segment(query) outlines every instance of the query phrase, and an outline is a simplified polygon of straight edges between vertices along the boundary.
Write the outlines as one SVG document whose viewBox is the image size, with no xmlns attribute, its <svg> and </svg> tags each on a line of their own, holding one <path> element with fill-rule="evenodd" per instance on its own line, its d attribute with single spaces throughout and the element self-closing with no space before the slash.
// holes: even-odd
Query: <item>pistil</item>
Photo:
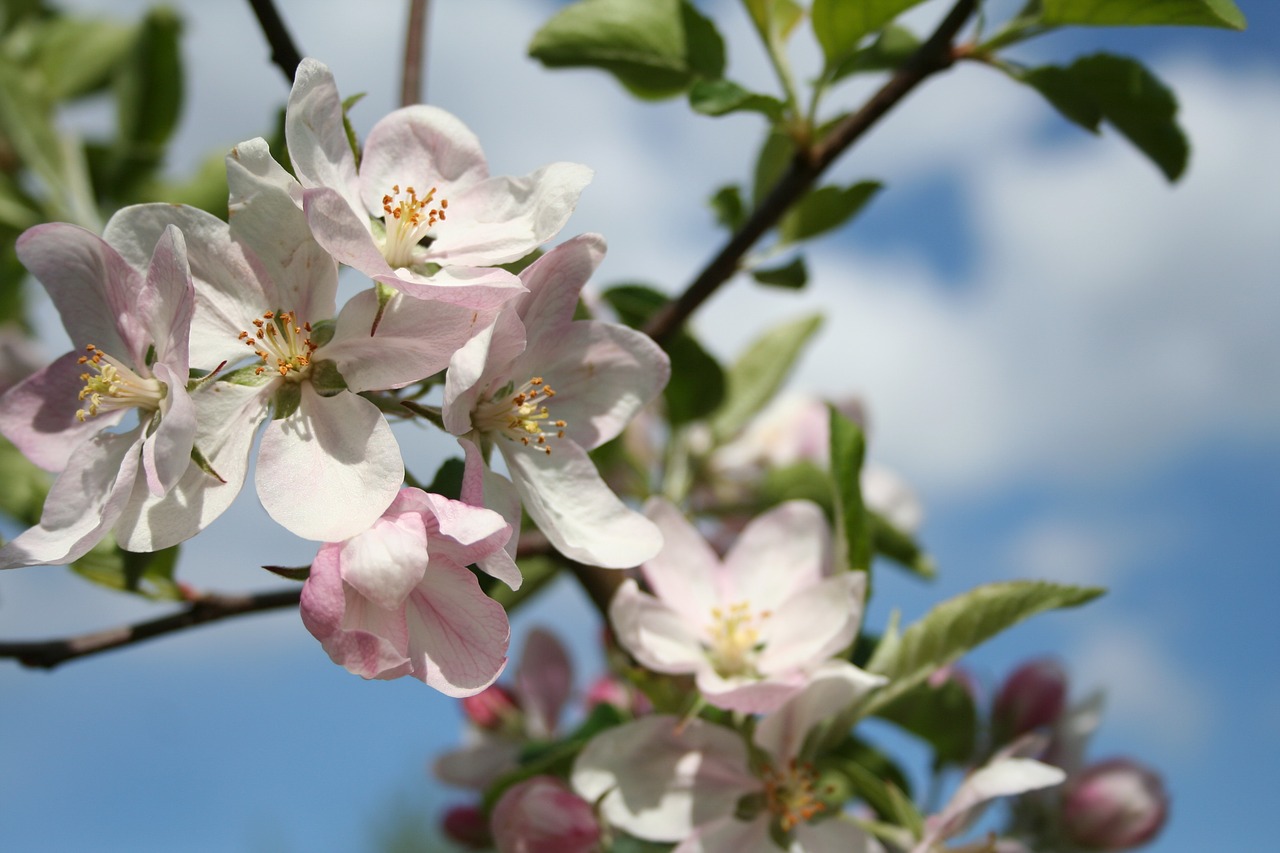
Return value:
<svg viewBox="0 0 1280 853">
<path fill-rule="evenodd" d="M 165 384 L 152 377 L 141 377 L 125 364 L 100 350 L 92 343 L 85 348 L 89 354 L 78 359 L 78 363 L 89 367 L 91 372 L 82 373 L 80 377 L 85 383 L 78 396 L 81 401 L 88 400 L 88 405 L 75 413 L 81 423 L 103 411 L 114 411 L 131 408 L 137 408 L 146 412 L 158 411 L 167 391 Z"/>
</svg>

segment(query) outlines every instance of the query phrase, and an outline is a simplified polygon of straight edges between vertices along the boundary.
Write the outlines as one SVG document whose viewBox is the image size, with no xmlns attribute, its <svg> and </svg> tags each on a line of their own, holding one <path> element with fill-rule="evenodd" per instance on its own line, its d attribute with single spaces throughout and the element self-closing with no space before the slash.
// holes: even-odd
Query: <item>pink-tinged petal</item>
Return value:
<svg viewBox="0 0 1280 853">
<path fill-rule="evenodd" d="M 518 382 L 533 376 L 542 376 L 557 393 L 551 411 L 556 418 L 567 421 L 566 435 L 586 448 L 592 449 L 618 435 L 635 414 L 657 396 L 665 386 L 670 374 L 670 359 L 653 341 L 642 333 L 624 326 L 594 321 L 581 321 L 560 328 L 553 339 L 542 329 L 528 326 L 529 346 L 511 369 Z"/>
<path fill-rule="evenodd" d="M 672 716 L 650 716 L 597 734 L 576 758 L 570 781 L 576 792 L 589 802 L 597 802 L 606 821 L 640 838 L 657 841 L 676 841 L 687 837 L 697 826 L 733 813 L 740 797 L 760 790 L 761 785 L 747 770 L 747 750 L 737 732 L 699 720 L 684 721 Z"/>
<path fill-rule="evenodd" d="M 169 365 L 174 373 L 181 376 L 184 387 L 188 375 L 190 329 L 195 303 L 194 289 L 182 233 L 175 226 L 169 226 L 157 243 L 144 281 L 135 301 L 135 312 L 144 335 L 142 357 L 134 364 L 140 368 L 146 361 L 146 347 L 154 344 L 156 360 Z"/>
<path fill-rule="evenodd" d="M 193 537 L 220 516 L 240 492 L 247 472 L 249 456 L 256 428 L 268 414 L 268 402 L 257 388 L 216 381 L 200 389 L 191 397 L 196 410 L 197 429 L 195 444 L 217 476 L 209 473 L 196 464 L 189 465 L 176 485 L 162 498 L 153 497 L 144 490 L 136 489 L 116 526 L 115 535 L 122 548 L 133 551 L 154 551 L 174 545 Z"/>
<path fill-rule="evenodd" d="M 85 554 L 104 537 L 114 524 L 134 487 L 138 466 L 137 444 L 141 431 L 135 430 L 128 433 L 100 433 L 80 445 L 70 459 L 66 468 L 53 483 L 46 499 L 39 525 L 32 527 L 0 548 L 0 569 L 39 565 L 60 565 L 74 561 Z"/>
<path fill-rule="evenodd" d="M 491 393 L 491 386 L 507 378 L 505 373 L 511 362 L 523 351 L 525 344 L 525 329 L 515 313 L 508 307 L 500 312 L 490 325 L 478 332 L 455 352 L 451 358 L 446 376 L 443 404 L 443 419 L 445 428 L 455 435 L 463 435 L 472 429 L 472 414 L 478 403 L 481 394 Z"/>
<path fill-rule="evenodd" d="M 627 578 L 620 586 L 609 605 L 609 619 L 616 638 L 621 645 L 646 667 L 655 671 L 673 674 L 700 672 L 709 666 L 695 623 L 691 623 L 664 602 L 640 591 L 634 579 Z"/>
<path fill-rule="evenodd" d="M 11 388 L 0 399 L 0 431 L 35 464 L 49 471 L 59 471 L 65 468 L 71 455 L 79 445 L 96 433 L 119 422 L 124 416 L 124 411 L 108 412 L 80 421 L 75 415 L 84 405 L 78 396 L 85 384 L 81 376 L 86 369 L 78 362 L 84 351 L 74 351 L 64 355 Z"/>
<path fill-rule="evenodd" d="M 548 454 L 508 441 L 501 441 L 500 446 L 525 509 L 556 549 L 566 556 L 584 563 L 609 568 L 629 568 L 651 558 L 661 549 L 662 537 L 656 526 L 642 515 L 628 508 L 609 490 L 585 451 L 568 440 L 556 442 L 553 452 Z"/>
<path fill-rule="evenodd" d="M 316 242 L 337 261 L 352 267 L 371 277 L 392 274 L 392 270 L 375 241 L 367 219 L 358 211 L 350 207 L 347 200 L 336 190 L 328 187 L 316 187 L 304 191 L 304 212 Z"/>
<path fill-rule="evenodd" d="M 523 739 L 514 739 L 469 727 L 464 734 L 466 741 L 461 748 L 439 755 L 431 768 L 435 776 L 444 783 L 458 787 L 482 791 L 488 788 L 501 776 L 517 766 L 519 757 L 525 745 Z"/>
<path fill-rule="evenodd" d="M 597 853 L 602 830 L 590 804 L 573 793 L 562 780 L 548 776 L 536 776 L 509 787 L 494 806 L 491 819 L 494 841 L 498 853 Z"/>
<path fill-rule="evenodd" d="M 528 326 L 539 330 L 552 343 L 557 332 L 572 323 L 582 289 L 603 259 L 606 249 L 605 239 L 599 234 L 589 233 L 577 236 L 554 248 L 536 260 L 520 273 L 520 278 L 530 292 L 514 304 L 519 317 Z"/>
<path fill-rule="evenodd" d="M 142 460 L 146 483 L 151 494 L 159 498 L 173 488 L 185 473 L 190 463 L 191 453 L 198 426 L 196 409 L 186 388 L 187 375 L 175 373 L 168 364 L 162 362 L 154 365 L 154 377 L 167 386 L 166 406 L 154 432 L 145 439 L 142 445 Z"/>
<path fill-rule="evenodd" d="M 298 410 L 286 419 L 271 421 L 263 435 L 255 477 L 259 499 L 274 520 L 300 537 L 323 541 L 342 541 L 371 526 L 395 497 L 403 480 L 403 463 L 396 440 L 377 407 L 357 395 L 345 392 L 329 398 L 321 397 L 305 382 Z"/>
<path fill-rule="evenodd" d="M 322 63 L 307 57 L 298 66 L 286 110 L 285 131 L 287 146 L 298 179 L 304 187 L 331 187 L 340 194 L 354 212 L 363 212 L 359 197 L 356 164 L 344 127 L 342 101 L 330 70 Z"/>
<path fill-rule="evenodd" d="M 468 570 L 445 559 L 433 559 L 422 581 L 409 596 L 405 615 L 409 637 L 409 655 L 413 668 L 412 675 L 446 695 L 458 697 L 473 695 L 493 683 L 504 668 L 510 631 L 505 609 L 481 591 L 475 576 Z"/>
<path fill-rule="evenodd" d="M 231 234 L 254 252 L 270 279 L 276 283 L 278 303 L 271 308 L 293 311 L 300 318 L 311 321 L 333 317 L 338 276 L 337 263 L 315 240 L 302 209 L 303 188 L 272 157 L 265 139 L 257 138 L 238 144 L 226 158 L 230 196 L 228 212 Z"/>
<path fill-rule="evenodd" d="M 795 828 L 792 850 L 801 850 L 805 853 L 883 853 L 884 849 L 874 838 L 849 821 L 836 818 L 810 823 L 802 823 Z"/>
<path fill-rule="evenodd" d="M 302 590 L 300 611 L 303 623 L 322 645 L 333 661 L 354 673 L 368 679 L 385 677 L 390 673 L 404 674 L 409 666 L 403 611 L 379 611 L 343 583 L 340 573 L 340 543 L 323 545 L 313 562 L 308 578 Z"/>
<path fill-rule="evenodd" d="M 555 635 L 541 628 L 534 628 L 527 636 L 516 675 L 516 683 L 525 713 L 531 717 L 530 727 L 541 732 L 543 736 L 550 736 L 557 731 L 560 714 L 571 693 L 573 678 L 572 666 L 567 651 Z"/>
<path fill-rule="evenodd" d="M 765 811 L 750 821 L 741 821 L 732 816 L 724 816 L 699 826 L 692 834 L 673 849 L 672 853 L 778 853 L 779 849 L 769 834 L 769 813 Z M 810 852 L 804 847 L 804 853 Z"/>
<path fill-rule="evenodd" d="M 525 292 L 524 288 L 517 276 L 505 270 L 496 268 L 446 267 L 426 277 L 402 268 L 387 274 L 371 275 L 374 279 L 414 298 L 457 305 L 480 310 L 496 310 Z"/>
<path fill-rule="evenodd" d="M 831 535 L 823 513 L 817 505 L 807 501 L 788 501 L 757 517 L 747 526 L 726 555 L 724 563 L 726 574 L 735 588 L 735 596 L 754 602 L 776 606 L 801 590 L 819 582 L 829 568 Z"/>
<path fill-rule="evenodd" d="M 708 666 L 698 671 L 696 677 L 697 688 L 709 704 L 718 708 L 748 714 L 772 713 L 801 691 L 810 680 L 806 673 L 794 671 L 757 679 L 740 676 L 729 678 L 722 677 Z"/>
<path fill-rule="evenodd" d="M 231 239 L 229 227 L 216 217 L 196 208 L 170 204 L 145 204 L 123 208 L 110 218 L 104 230 L 105 237 L 136 268 L 145 270 L 165 229 L 174 224 L 185 237 L 190 272 L 195 284 L 196 306 L 192 321 L 190 363 L 193 368 L 212 370 L 224 361 L 232 364 L 250 354 L 238 337 L 240 332 L 251 328 L 251 321 L 266 311 L 282 307 L 274 285 L 256 257 L 241 244 Z"/>
<path fill-rule="evenodd" d="M 387 303 L 374 333 L 370 333 L 378 311 L 376 292 L 371 289 L 358 294 L 345 304 L 338 318 L 333 339 L 316 354 L 315 359 L 332 359 L 352 392 L 399 388 L 443 370 L 455 352 L 489 320 L 483 312 L 457 306 L 423 301 L 397 294 Z"/>
<path fill-rule="evenodd" d="M 698 626 L 710 623 L 712 610 L 722 604 L 714 581 L 720 568 L 720 559 L 701 535 L 675 506 L 662 498 L 651 498 L 644 506 L 645 515 L 656 524 L 663 537 L 663 546 L 660 552 L 641 566 L 646 581 L 655 594 L 690 625 Z"/>
<path fill-rule="evenodd" d="M 421 513 L 430 542 L 431 557 L 441 556 L 461 565 L 469 565 L 501 550 L 508 540 L 510 528 L 502 516 L 495 512 L 414 488 L 403 488 L 391 507 L 409 509 Z"/>
<path fill-rule="evenodd" d="M 436 238 L 427 251 L 428 260 L 444 265 L 477 266 L 517 261 L 556 235 L 564 225 L 575 208 L 581 193 L 593 176 L 592 170 L 582 165 L 562 162 L 548 165 L 523 178 L 495 177 L 457 191 L 442 187 L 449 201 L 447 219 L 433 228 Z"/>
<path fill-rule="evenodd" d="M 491 471 L 483 460 L 478 447 L 469 440 L 459 437 L 458 442 L 463 449 L 465 461 L 461 497 L 463 502 L 475 506 L 484 506 L 497 512 L 511 528 L 511 534 L 504 548 L 480 559 L 475 563 L 481 570 L 515 590 L 522 584 L 522 574 L 515 560 L 523 514 L 518 493 L 511 482 L 501 475 Z"/>
<path fill-rule="evenodd" d="M 843 572 L 799 591 L 781 603 L 763 623 L 759 634 L 764 647 L 756 664 L 763 674 L 781 673 L 795 668 L 811 667 L 851 645 L 856 635 L 861 618 L 867 578 L 863 572 Z M 778 566 L 783 572 L 789 567 Z"/>
<path fill-rule="evenodd" d="M 810 731 L 822 722 L 847 709 L 866 691 L 868 679 L 882 680 L 863 672 L 846 661 L 832 660 L 815 671 L 807 687 L 788 701 L 778 710 L 763 718 L 757 727 L 754 739 L 756 744 L 774 758 L 775 765 L 782 766 L 799 757 L 801 747 Z"/>
<path fill-rule="evenodd" d="M 76 349 L 91 343 L 109 353 L 137 364 L 146 350 L 137 339 L 139 328 L 132 316 L 141 277 L 112 246 L 96 235 L 80 227 L 64 223 L 46 223 L 28 229 L 17 239 L 15 247 L 19 260 L 41 283 L 49 294 Z"/>
<path fill-rule="evenodd" d="M 373 216 L 380 217 L 383 211 L 383 196 L 392 193 L 394 185 L 405 191 L 412 186 L 422 198 L 434 187 L 437 191 L 436 197 L 448 199 L 451 207 L 447 214 L 452 218 L 453 192 L 455 186 L 467 186 L 484 180 L 489 175 L 479 140 L 458 118 L 439 108 L 425 105 L 415 105 L 394 111 L 376 123 L 366 138 L 360 170 L 360 190 L 365 209 Z"/>
<path fill-rule="evenodd" d="M 1066 773 L 1060 769 L 1029 758 L 1005 758 L 991 762 L 969 775 L 960 786 L 941 814 L 931 820 L 925 836 L 917 850 L 928 850 L 931 843 L 936 843 L 962 831 L 968 823 L 967 819 L 975 808 L 992 799 L 1019 794 L 1060 784 L 1066 779 Z"/>
<path fill-rule="evenodd" d="M 385 514 L 369 528 L 342 543 L 339 559 L 342 580 L 379 608 L 390 611 L 402 606 L 410 591 L 420 582 L 428 567 L 428 553 L 427 536 L 421 516 L 415 513 Z"/>
</svg>

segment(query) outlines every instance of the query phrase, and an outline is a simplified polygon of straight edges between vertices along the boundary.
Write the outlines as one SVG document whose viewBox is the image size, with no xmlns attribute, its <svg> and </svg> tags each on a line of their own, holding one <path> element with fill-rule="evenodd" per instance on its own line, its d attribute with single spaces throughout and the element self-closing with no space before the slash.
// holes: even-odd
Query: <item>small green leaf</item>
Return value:
<svg viewBox="0 0 1280 853">
<path fill-rule="evenodd" d="M 785 43 L 798 23 L 805 17 L 805 8 L 793 0 L 743 0 L 760 33 L 764 33 L 769 40 L 778 45 Z"/>
<path fill-rule="evenodd" d="M 759 485 L 759 498 L 765 508 L 790 500 L 803 499 L 816 503 L 830 514 L 833 507 L 833 501 L 830 474 L 810 461 L 801 461 L 791 465 L 767 468 Z"/>
<path fill-rule="evenodd" d="M 933 671 L 954 661 L 981 643 L 1030 616 L 1053 609 L 1080 606 L 1104 593 L 1102 588 L 1067 586 L 1038 581 L 1011 581 L 984 585 L 940 604 L 898 636 L 887 634 L 866 667 L 869 671 L 888 676 L 891 683 L 870 696 L 860 709 L 865 714 L 876 713 L 926 679 Z"/>
<path fill-rule="evenodd" d="M 1205 26 L 1243 30 L 1247 26 L 1244 15 L 1232 0 L 1041 0 L 1042 11 L 1041 21 L 1051 25 L 1127 26 L 1165 25 Z"/>
<path fill-rule="evenodd" d="M 783 265 L 767 269 L 757 269 L 752 271 L 751 275 L 758 282 L 765 285 L 787 289 L 797 290 L 802 288 L 807 284 L 808 272 L 803 256 L 798 255 L 789 262 Z"/>
<path fill-rule="evenodd" d="M 874 554 L 872 519 L 863 502 L 861 491 L 861 472 L 865 455 L 865 437 L 859 425 L 839 412 L 834 406 L 830 406 L 830 446 L 831 474 L 835 499 L 834 503 L 837 534 L 837 562 L 852 570 L 870 572 L 871 561 Z"/>
<path fill-rule="evenodd" d="M 709 204 L 715 214 L 717 222 L 732 232 L 738 230 L 745 220 L 747 215 L 740 187 L 736 185 L 727 185 L 719 189 L 709 200 Z"/>
<path fill-rule="evenodd" d="M 137 36 L 138 27 L 123 25 L 108 19 L 65 16 L 49 19 L 40 29 L 33 59 L 35 69 L 43 78 L 46 91 L 53 100 L 63 100 L 91 93 L 106 85 L 115 67 L 129 50 Z"/>
<path fill-rule="evenodd" d="M 50 475 L 29 461 L 24 454 L 6 439 L 0 437 L 0 485 L 0 511 L 27 526 L 36 525 L 41 517 L 42 507 L 50 485 Z"/>
<path fill-rule="evenodd" d="M 597 67 L 610 72 L 633 93 L 642 98 L 659 99 L 685 92 L 698 78 L 715 79 L 723 75 L 724 44 L 713 24 L 685 0 L 580 0 L 562 9 L 535 34 L 528 53 L 548 67 Z"/>
<path fill-rule="evenodd" d="M 847 0 L 814 0 L 811 15 L 814 32 L 823 50 L 828 69 L 834 69 L 852 54 L 863 37 L 882 28 L 903 12 L 918 4 L 924 0 L 861 0 L 854 2 Z"/>
<path fill-rule="evenodd" d="M 918 50 L 922 42 L 916 34 L 903 27 L 892 25 L 885 28 L 873 42 L 866 47 L 849 54 L 846 59 L 833 69 L 830 75 L 832 83 L 854 74 L 895 70 L 909 57 Z"/>
<path fill-rule="evenodd" d="M 709 420 L 717 443 L 723 443 L 738 433 L 777 393 L 809 340 L 821 325 L 822 315 L 814 314 L 784 323 L 768 331 L 751 343 L 727 371 L 724 402 Z"/>
<path fill-rule="evenodd" d="M 936 575 L 936 567 L 933 560 L 920 546 L 911 535 L 895 527 L 879 515 L 872 513 L 872 530 L 875 551 L 925 579 L 933 579 Z"/>
<path fill-rule="evenodd" d="M 358 168 L 361 158 L 361 151 L 357 134 L 354 126 L 350 120 L 349 115 L 350 111 L 358 102 L 364 98 L 366 93 L 361 92 L 349 96 L 342 101 L 342 111 L 344 132 Z"/>
<path fill-rule="evenodd" d="M 0 54 L 0 137 L 6 139 L 20 162 L 38 176 L 53 197 L 48 212 L 49 218 L 63 218 L 69 216 L 62 210 L 65 179 L 65 166 L 62 146 L 52 122 L 52 105 L 44 95 L 33 90 L 27 77 L 4 56 Z"/>
<path fill-rule="evenodd" d="M 827 186 L 811 191 L 784 215 L 778 226 L 780 240 L 785 244 L 811 238 L 842 225 L 859 213 L 883 185 L 876 181 L 863 181 L 847 187 Z"/>
<path fill-rule="evenodd" d="M 752 198 L 754 207 L 759 207 L 763 200 L 790 166 L 796 155 L 796 148 L 792 138 L 775 129 L 768 134 L 758 155 L 755 169 Z"/>
<path fill-rule="evenodd" d="M 114 196 L 129 197 L 139 182 L 149 176 L 161 163 L 166 146 L 179 121 L 183 97 L 183 77 L 179 39 L 182 23 L 174 11 L 160 6 L 151 10 L 143 21 L 132 50 L 119 68 L 116 76 L 117 136 L 112 150 L 108 189 Z"/>
<path fill-rule="evenodd" d="M 441 495 L 454 500 L 460 499 L 465 466 L 464 459 L 454 457 L 444 461 L 437 471 L 430 485 L 426 487 L 425 491 Z"/>
<path fill-rule="evenodd" d="M 179 550 L 178 546 L 151 553 L 128 552 L 119 548 L 112 537 L 108 536 L 82 557 L 70 566 L 73 571 L 88 580 L 109 588 L 132 593 L 156 600 L 178 601 L 184 598 L 173 577 Z"/>
<path fill-rule="evenodd" d="M 1152 160 L 1171 182 L 1177 180 L 1185 169 L 1190 151 L 1186 137 L 1176 121 L 1177 103 L 1173 93 L 1144 66 L 1132 59 L 1102 53 L 1080 58 L 1069 67 L 1043 66 L 1018 73 L 1015 78 L 1035 88 L 1068 119 L 1094 133 L 1098 133 L 1102 121 L 1106 120 Z"/>
<path fill-rule="evenodd" d="M 936 767 L 945 764 L 965 765 L 974 755 L 977 739 L 977 712 L 973 698 L 963 685 L 953 679 L 948 679 L 936 688 L 927 682 L 919 684 L 877 712 L 877 716 L 892 722 L 930 744 L 934 751 Z"/>
<path fill-rule="evenodd" d="M 699 80 L 693 84 L 689 92 L 690 106 L 697 112 L 711 116 L 721 116 L 736 112 L 748 111 L 761 113 L 773 121 L 777 121 L 782 115 L 784 108 L 783 102 L 772 96 L 749 91 L 732 81 L 720 79 L 721 80 Z"/>
</svg>

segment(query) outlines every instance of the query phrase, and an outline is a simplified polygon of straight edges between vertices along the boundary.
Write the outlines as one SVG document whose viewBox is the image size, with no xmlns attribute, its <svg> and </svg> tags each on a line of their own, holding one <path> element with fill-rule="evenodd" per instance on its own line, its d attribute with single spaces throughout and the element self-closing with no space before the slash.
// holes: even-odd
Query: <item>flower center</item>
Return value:
<svg viewBox="0 0 1280 853">
<path fill-rule="evenodd" d="M 755 674 L 754 662 L 760 643 L 758 627 L 770 614 L 767 610 L 754 614 L 746 601 L 730 605 L 727 609 L 716 607 L 711 609 L 712 623 L 708 627 L 712 645 L 708 655 L 717 673 L 724 677 Z"/>
<path fill-rule="evenodd" d="M 382 253 L 392 268 L 409 267 L 414 264 L 414 251 L 437 223 L 445 220 L 448 201 L 442 198 L 435 207 L 431 206 L 437 190 L 433 187 L 426 195 L 420 198 L 413 187 L 406 187 L 402 193 L 399 185 L 393 185 L 391 193 L 383 196 L 385 239 Z"/>
<path fill-rule="evenodd" d="M 779 770 L 770 765 L 763 773 L 767 809 L 775 816 L 783 832 L 789 832 L 798 825 L 808 821 L 827 807 L 815 794 L 814 787 L 816 775 L 812 765 L 792 759 L 784 770 Z"/>
<path fill-rule="evenodd" d="M 517 389 L 510 382 L 477 408 L 473 423 L 481 432 L 502 434 L 506 438 L 551 454 L 548 438 L 563 438 L 567 421 L 552 419 L 547 403 L 556 393 L 541 377 L 535 376 Z"/>
<path fill-rule="evenodd" d="M 279 312 L 269 311 L 253 321 L 254 331 L 242 330 L 238 336 L 263 362 L 254 372 L 259 375 L 270 368 L 282 376 L 296 381 L 301 380 L 310 364 L 311 355 L 320 346 L 311 341 L 309 335 L 312 330 L 309 322 L 298 326 L 294 311 Z"/>
<path fill-rule="evenodd" d="M 78 364 L 87 365 L 90 372 L 82 373 L 80 377 L 85 383 L 78 396 L 81 401 L 88 400 L 88 405 L 75 413 L 81 423 L 103 411 L 137 408 L 150 412 L 158 411 L 167 391 L 166 385 L 153 377 L 145 378 L 141 377 L 125 364 L 98 349 L 95 345 L 90 344 L 85 347 L 89 354 L 78 359 Z"/>
</svg>

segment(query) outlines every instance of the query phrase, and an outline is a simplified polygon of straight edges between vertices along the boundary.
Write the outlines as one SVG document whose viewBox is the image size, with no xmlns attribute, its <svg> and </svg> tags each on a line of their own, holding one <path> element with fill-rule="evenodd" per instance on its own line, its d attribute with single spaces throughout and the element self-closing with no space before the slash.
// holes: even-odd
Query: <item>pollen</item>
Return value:
<svg viewBox="0 0 1280 853">
<path fill-rule="evenodd" d="M 553 417 L 547 403 L 556 396 L 556 391 L 539 376 L 534 376 L 517 389 L 511 382 L 478 407 L 474 421 L 480 431 L 500 434 L 511 440 L 549 455 L 552 451 L 550 440 L 564 437 L 567 421 Z"/>
<path fill-rule="evenodd" d="M 80 402 L 88 401 L 87 405 L 76 412 L 77 421 L 83 422 L 103 411 L 115 411 L 131 408 L 137 408 L 146 412 L 158 411 L 167 392 L 166 385 L 153 377 L 141 377 L 127 365 L 107 354 L 93 344 L 87 344 L 86 349 L 87 355 L 79 357 L 78 363 L 87 366 L 88 370 L 79 377 L 85 383 L 78 395 Z"/>
<path fill-rule="evenodd" d="M 382 196 L 383 220 L 386 234 L 383 254 L 391 267 L 409 267 L 415 263 L 414 253 L 422 241 L 431 237 L 431 233 L 438 223 L 445 221 L 449 200 L 442 198 L 436 200 L 437 188 L 433 187 L 423 196 L 419 196 L 414 186 L 407 186 L 402 190 L 399 184 L 392 186 L 390 192 Z"/>
<path fill-rule="evenodd" d="M 311 362 L 311 356 L 319 347 L 309 337 L 312 330 L 309 322 L 299 323 L 293 311 L 269 311 L 252 321 L 253 331 L 242 330 L 237 337 L 264 362 L 254 370 L 259 376 L 270 369 L 285 378 L 300 380 L 305 374 Z"/>
<path fill-rule="evenodd" d="M 789 832 L 800 824 L 809 821 L 826 808 L 825 804 L 817 797 L 814 788 L 816 774 L 812 764 L 798 762 L 793 758 L 785 768 L 779 769 L 769 766 L 763 774 L 767 807 L 784 832 Z"/>
</svg>

